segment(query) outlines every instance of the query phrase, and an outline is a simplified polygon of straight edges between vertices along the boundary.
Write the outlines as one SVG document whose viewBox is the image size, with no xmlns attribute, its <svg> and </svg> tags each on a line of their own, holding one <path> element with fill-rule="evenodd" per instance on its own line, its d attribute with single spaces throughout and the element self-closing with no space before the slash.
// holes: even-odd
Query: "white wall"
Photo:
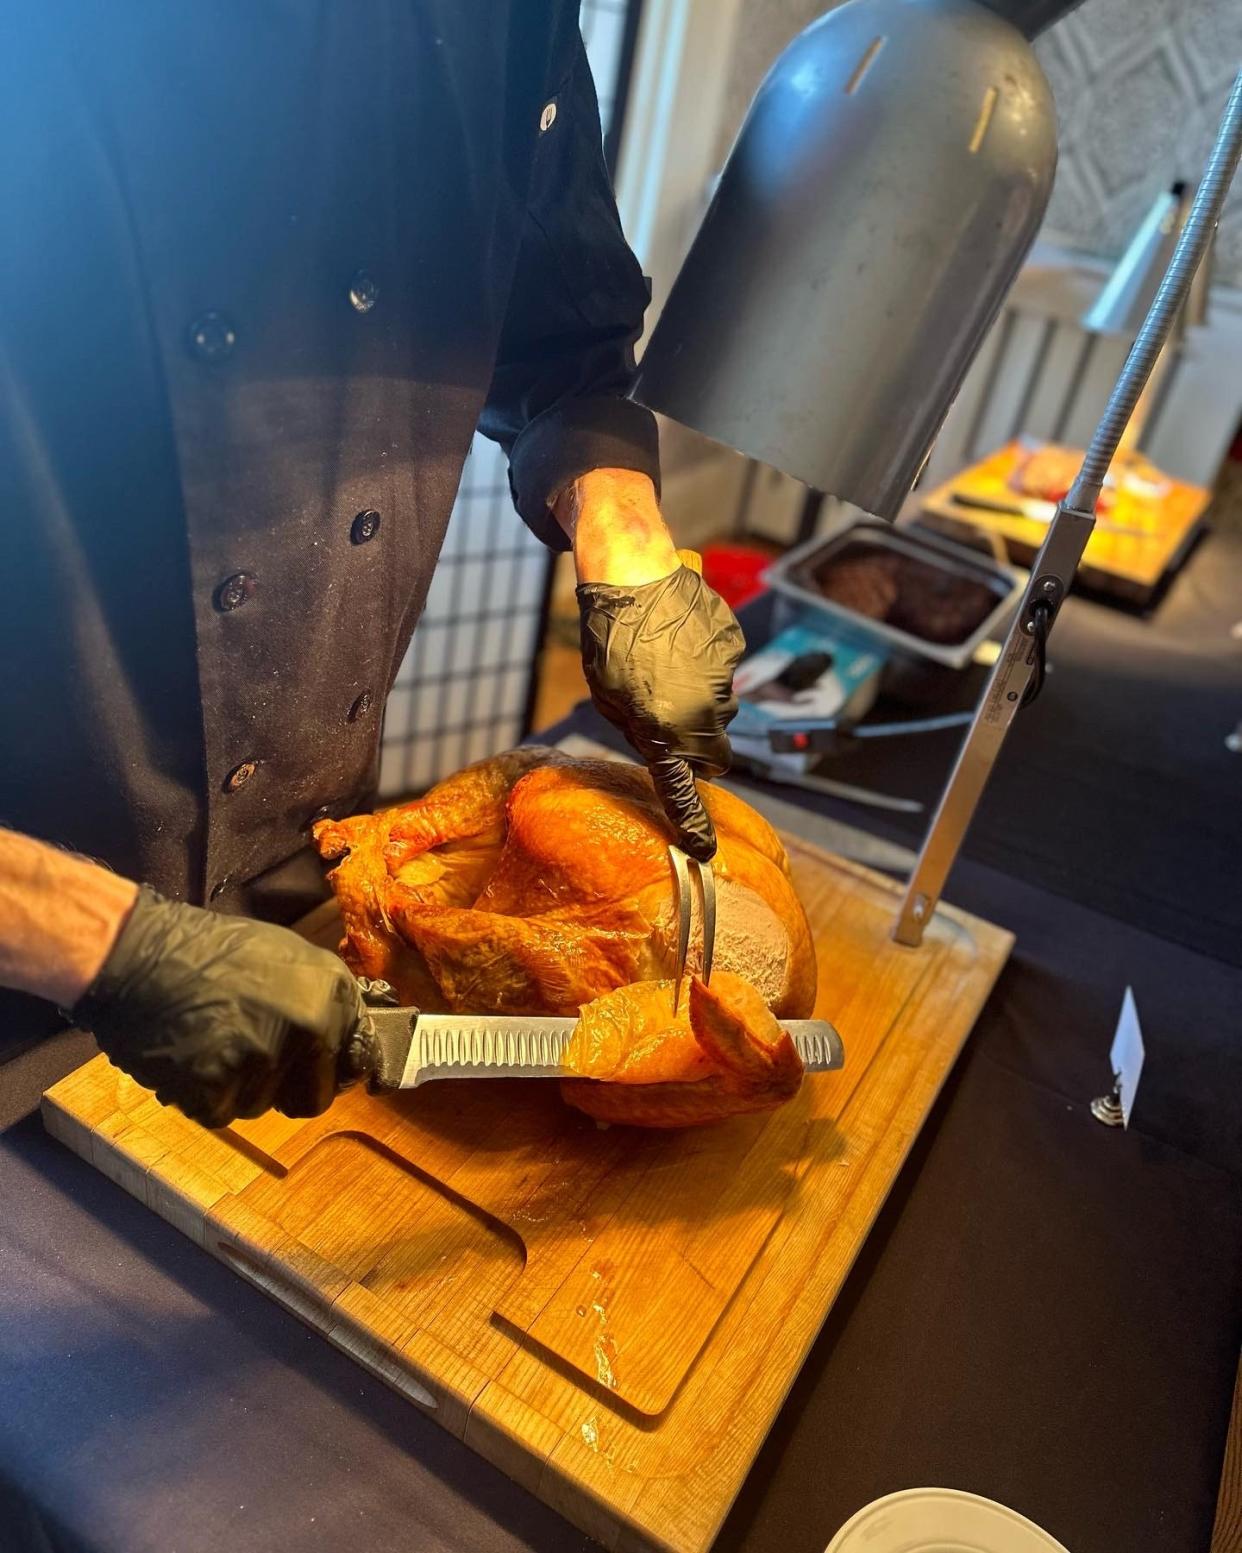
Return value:
<svg viewBox="0 0 1242 1553">
<path fill-rule="evenodd" d="M 1242 64 L 1242 0 L 1089 0 L 1036 41 L 1036 51 L 1052 84 L 1060 125 L 1060 159 L 1045 235 L 1079 249 L 1115 260 L 1157 195 L 1179 178 L 1194 182 L 1200 175 L 1234 77 Z M 1242 288 L 1242 183 L 1236 184 L 1221 219 L 1215 271 L 1223 284 Z"/>
</svg>

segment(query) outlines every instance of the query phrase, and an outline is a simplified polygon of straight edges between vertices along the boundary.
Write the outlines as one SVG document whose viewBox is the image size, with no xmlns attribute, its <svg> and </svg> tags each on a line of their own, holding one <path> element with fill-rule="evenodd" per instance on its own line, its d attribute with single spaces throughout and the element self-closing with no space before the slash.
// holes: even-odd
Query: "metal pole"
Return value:
<svg viewBox="0 0 1242 1553">
<path fill-rule="evenodd" d="M 1215 227 L 1242 151 L 1242 76 L 1238 74 L 1202 182 L 1163 279 L 1097 426 L 1076 480 L 1054 515 L 1013 623 L 986 686 L 912 874 L 894 928 L 894 939 L 913 948 L 920 944 L 1012 721 L 1021 705 L 1047 635 L 1066 596 L 1094 524 L 1095 505 L 1113 456 L 1190 288 L 1191 282 Z"/>
</svg>

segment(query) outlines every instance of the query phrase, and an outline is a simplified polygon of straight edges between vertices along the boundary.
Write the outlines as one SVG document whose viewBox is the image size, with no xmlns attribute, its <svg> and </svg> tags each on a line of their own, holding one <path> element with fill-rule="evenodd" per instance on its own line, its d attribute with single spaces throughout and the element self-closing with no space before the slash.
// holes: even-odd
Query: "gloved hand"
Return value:
<svg viewBox="0 0 1242 1553">
<path fill-rule="evenodd" d="M 714 828 L 696 788 L 694 776 L 711 777 L 729 769 L 730 753 L 725 729 L 738 710 L 732 687 L 733 673 L 744 647 L 742 632 L 731 610 L 690 564 L 657 581 L 632 587 L 586 583 L 578 586 L 584 671 L 596 707 L 627 739 L 649 766 L 654 785 L 685 852 L 707 862 L 717 850 Z"/>
<path fill-rule="evenodd" d="M 218 916 L 205 910 L 169 901 L 144 886 L 102 969 L 71 1014 L 76 1023 L 93 1031 L 102 1049 L 119 1068 L 206 1127 L 222 1127 L 237 1117 L 252 1118 L 274 1107 L 292 1117 L 314 1116 L 326 1109 L 337 1091 L 337 1054 L 365 1013 L 360 987 L 343 962 L 283 928 L 244 919 Z"/>
</svg>

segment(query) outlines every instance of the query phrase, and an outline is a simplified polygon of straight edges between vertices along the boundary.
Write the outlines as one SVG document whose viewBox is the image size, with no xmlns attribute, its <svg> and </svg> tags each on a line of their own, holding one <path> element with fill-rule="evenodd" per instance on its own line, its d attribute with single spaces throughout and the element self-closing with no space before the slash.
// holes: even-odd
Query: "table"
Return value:
<svg viewBox="0 0 1242 1553">
<path fill-rule="evenodd" d="M 1242 763 L 1220 743 L 1242 707 L 1242 666 L 1219 651 L 1227 617 L 1242 618 L 1239 549 L 1211 540 L 1148 623 L 1071 600 L 1053 641 L 1055 670 L 1043 702 L 1022 716 L 947 897 L 1016 931 L 1019 944 L 721 1535 L 720 1549 L 820 1553 L 843 1520 L 878 1493 L 929 1482 L 998 1497 L 1044 1525 L 1074 1553 L 1198 1553 L 1208 1545 L 1242 1325 L 1242 1147 L 1236 1098 L 1242 1091 L 1242 945 L 1236 873 L 1242 850 Z M 30 1116 L 0 1133 L 0 1549 L 50 1553 L 262 1553 L 276 1545 L 333 1552 L 356 1541 L 371 1553 L 558 1553 L 590 1547 L 584 1538 L 52 1140 Z M 1106 1049 L 1127 981 L 1134 985 L 1150 1055 L 1133 1128 L 1126 1134 L 1091 1122 L 1086 1103 L 1106 1085 Z M 816 841 L 850 840 L 842 819 L 899 843 L 915 836 L 901 821 L 786 790 L 753 790 Z M 0 1096 L 12 1115 L 91 1050 L 87 1038 L 70 1034 L 24 1052 L 0 1070 Z M 952 739 L 888 754 L 877 778 L 889 790 L 934 796 Z M 1131 728 L 1135 686 L 1148 694 L 1151 735 Z M 593 713 L 578 711 L 569 726 L 599 739 L 611 737 Z M 870 750 L 842 767 L 843 779 L 866 779 Z"/>
</svg>

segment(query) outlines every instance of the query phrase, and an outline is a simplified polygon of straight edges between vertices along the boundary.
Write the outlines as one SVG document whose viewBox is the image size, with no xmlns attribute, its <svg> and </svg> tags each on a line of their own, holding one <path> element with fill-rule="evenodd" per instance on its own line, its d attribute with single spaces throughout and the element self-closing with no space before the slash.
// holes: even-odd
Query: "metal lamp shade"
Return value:
<svg viewBox="0 0 1242 1553">
<path fill-rule="evenodd" d="M 1046 79 L 1022 31 L 974 0 L 851 0 L 805 30 L 778 59 L 755 98 L 709 209 L 642 360 L 635 394 L 642 402 L 713 438 L 882 517 L 893 518 L 915 479 L 962 379 L 1034 237 L 1049 197 L 1056 156 L 1054 108 Z"/>
<path fill-rule="evenodd" d="M 1179 182 L 1156 198 L 1097 298 L 1082 320 L 1083 327 L 1096 333 L 1133 337 L 1143 323 L 1169 263 L 1192 204 L 1194 190 Z M 1173 324 L 1175 337 L 1187 326 L 1205 323 L 1212 254 L 1210 245 L 1194 276 L 1186 304 Z"/>
</svg>

